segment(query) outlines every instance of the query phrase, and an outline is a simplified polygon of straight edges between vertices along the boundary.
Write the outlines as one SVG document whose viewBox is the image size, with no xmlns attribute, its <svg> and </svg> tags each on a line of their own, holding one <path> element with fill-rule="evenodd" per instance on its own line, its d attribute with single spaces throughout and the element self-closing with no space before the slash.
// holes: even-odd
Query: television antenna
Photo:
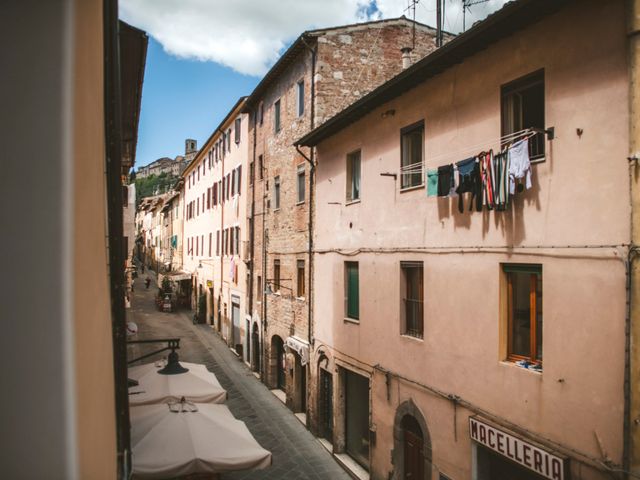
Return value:
<svg viewBox="0 0 640 480">
<path fill-rule="evenodd" d="M 463 8 L 463 27 L 462 31 L 464 32 L 466 29 L 466 15 L 467 9 L 470 13 L 471 11 L 470 7 L 476 5 L 486 3 L 490 0 L 462 0 Z"/>
</svg>

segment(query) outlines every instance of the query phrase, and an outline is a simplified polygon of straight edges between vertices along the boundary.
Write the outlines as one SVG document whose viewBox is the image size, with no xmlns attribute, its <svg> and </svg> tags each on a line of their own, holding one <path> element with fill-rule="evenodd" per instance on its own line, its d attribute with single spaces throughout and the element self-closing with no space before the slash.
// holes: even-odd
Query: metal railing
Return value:
<svg viewBox="0 0 640 480">
<path fill-rule="evenodd" d="M 423 301 L 412 299 L 404 299 L 405 309 L 405 334 L 411 336 L 418 338 L 423 338 L 424 325 L 423 318 Z"/>
</svg>

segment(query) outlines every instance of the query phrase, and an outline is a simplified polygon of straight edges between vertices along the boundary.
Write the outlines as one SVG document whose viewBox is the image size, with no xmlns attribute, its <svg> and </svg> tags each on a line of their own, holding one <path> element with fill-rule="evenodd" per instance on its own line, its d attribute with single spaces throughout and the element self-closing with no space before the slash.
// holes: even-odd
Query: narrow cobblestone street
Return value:
<svg viewBox="0 0 640 480">
<path fill-rule="evenodd" d="M 157 291 L 153 281 L 148 291 L 144 287 L 146 272 L 137 279 L 131 308 L 128 312 L 129 319 L 138 325 L 138 334 L 130 339 L 145 339 L 179 337 L 181 347 L 179 353 L 181 360 L 203 364 L 216 375 L 220 383 L 228 392 L 227 405 L 237 419 L 244 421 L 258 442 L 265 448 L 271 451 L 273 456 L 273 465 L 266 470 L 231 473 L 223 475 L 223 479 L 320 479 L 337 480 L 350 478 L 334 460 L 330 454 L 281 401 L 276 398 L 254 375 L 250 370 L 207 325 L 193 325 L 190 316 L 191 312 L 163 313 L 156 309 L 153 296 Z M 131 358 L 160 347 L 153 345 L 129 346 L 129 352 Z M 141 362 L 149 362 L 168 354 L 164 352 Z"/>
</svg>

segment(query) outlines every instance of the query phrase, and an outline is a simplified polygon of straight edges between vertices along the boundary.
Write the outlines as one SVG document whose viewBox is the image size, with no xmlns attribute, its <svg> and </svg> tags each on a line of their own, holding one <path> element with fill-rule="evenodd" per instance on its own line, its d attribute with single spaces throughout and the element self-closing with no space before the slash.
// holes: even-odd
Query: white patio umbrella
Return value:
<svg viewBox="0 0 640 480">
<path fill-rule="evenodd" d="M 225 403 L 227 395 L 214 374 L 208 371 L 204 365 L 184 362 L 180 362 L 181 366 L 188 370 L 182 373 L 163 374 L 159 372 L 165 367 L 165 363 L 157 364 L 151 363 L 129 368 L 128 373 L 128 378 L 138 381 L 138 385 L 129 388 L 129 401 L 131 406 L 164 403 L 171 401 L 178 401 L 183 397 L 190 402 L 213 403 Z"/>
<path fill-rule="evenodd" d="M 213 404 L 202 404 L 177 403 L 170 405 L 166 404 L 135 407 L 130 408 L 133 469 L 134 479 L 151 479 L 172 478 L 200 473 L 213 474 L 249 469 L 262 469 L 271 465 L 271 453 L 261 447 L 253 437 L 244 423 L 236 419 L 225 405 Z"/>
</svg>

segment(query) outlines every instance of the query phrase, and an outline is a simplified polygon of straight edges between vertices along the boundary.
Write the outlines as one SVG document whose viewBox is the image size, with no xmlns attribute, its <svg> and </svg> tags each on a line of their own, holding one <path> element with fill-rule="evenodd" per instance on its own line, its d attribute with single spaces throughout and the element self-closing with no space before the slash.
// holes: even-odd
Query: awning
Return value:
<svg viewBox="0 0 640 480">
<path fill-rule="evenodd" d="M 301 365 L 306 365 L 309 361 L 309 346 L 308 342 L 297 337 L 288 337 L 286 340 L 286 346 L 297 353 L 300 357 L 301 361 Z"/>
<path fill-rule="evenodd" d="M 170 279 L 168 280 L 174 281 L 191 280 L 193 274 L 180 271 L 181 272 L 171 272 L 164 275 L 166 277 Z"/>
</svg>

